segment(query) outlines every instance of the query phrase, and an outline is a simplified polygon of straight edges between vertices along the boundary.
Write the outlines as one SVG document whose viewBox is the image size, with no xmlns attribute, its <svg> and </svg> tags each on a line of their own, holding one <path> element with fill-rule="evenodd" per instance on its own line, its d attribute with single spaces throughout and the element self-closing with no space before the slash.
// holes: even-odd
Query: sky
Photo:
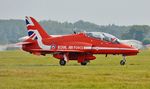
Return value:
<svg viewBox="0 0 150 89">
<path fill-rule="evenodd" d="M 32 16 L 38 20 L 53 20 L 63 22 L 68 21 L 66 22 L 71 22 L 73 23 L 79 20 L 89 21 L 90 22 L 100 25 L 116 24 L 117 25 L 150 25 L 150 0 L 0 0 L 0 19 L 24 19 L 26 15 L 27 16 Z"/>
</svg>

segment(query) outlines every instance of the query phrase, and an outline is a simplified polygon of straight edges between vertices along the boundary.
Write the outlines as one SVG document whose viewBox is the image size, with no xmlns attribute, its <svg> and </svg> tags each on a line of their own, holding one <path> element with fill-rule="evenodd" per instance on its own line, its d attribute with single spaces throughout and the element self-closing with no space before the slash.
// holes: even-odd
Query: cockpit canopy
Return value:
<svg viewBox="0 0 150 89">
<path fill-rule="evenodd" d="M 109 42 L 115 43 L 118 44 L 120 43 L 118 38 L 110 34 L 102 32 L 85 32 L 85 34 L 89 37 L 90 37 L 102 40 Z"/>
</svg>

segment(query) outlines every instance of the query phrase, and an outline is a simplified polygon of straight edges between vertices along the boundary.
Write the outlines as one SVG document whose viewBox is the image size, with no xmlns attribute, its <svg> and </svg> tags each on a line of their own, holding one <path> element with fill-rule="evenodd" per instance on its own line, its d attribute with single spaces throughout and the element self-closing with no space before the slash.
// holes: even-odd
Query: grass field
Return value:
<svg viewBox="0 0 150 89">
<path fill-rule="evenodd" d="M 111 56 L 111 55 L 106 58 L 102 55 L 97 55 L 97 59 L 93 61 L 91 61 L 91 63 L 86 66 L 81 66 L 75 61 L 71 61 L 65 66 L 59 66 L 58 62 L 60 61 L 56 59 L 55 59 L 50 55 L 45 56 L 47 57 L 39 56 L 35 56 L 25 52 L 19 51 L 8 51 L 0 52 L 0 89 L 150 89 L 150 50 L 143 50 L 145 51 L 141 51 L 141 53 L 136 56 L 127 57 L 127 64 L 124 66 L 120 66 L 119 62 L 122 58 L 120 54 L 120 56 Z"/>
</svg>

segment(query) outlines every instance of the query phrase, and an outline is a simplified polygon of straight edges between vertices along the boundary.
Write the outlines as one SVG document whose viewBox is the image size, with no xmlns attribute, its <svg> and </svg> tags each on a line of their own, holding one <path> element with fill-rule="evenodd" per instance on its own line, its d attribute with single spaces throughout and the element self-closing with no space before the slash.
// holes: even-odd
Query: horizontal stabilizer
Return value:
<svg viewBox="0 0 150 89">
<path fill-rule="evenodd" d="M 31 42 L 18 42 L 20 43 L 16 43 L 16 45 L 25 45 L 33 43 Z"/>
</svg>

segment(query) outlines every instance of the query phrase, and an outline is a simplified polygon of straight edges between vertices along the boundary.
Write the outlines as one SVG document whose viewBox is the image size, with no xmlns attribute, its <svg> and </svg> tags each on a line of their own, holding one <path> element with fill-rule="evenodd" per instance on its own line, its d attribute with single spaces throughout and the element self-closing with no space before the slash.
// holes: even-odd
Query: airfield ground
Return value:
<svg viewBox="0 0 150 89">
<path fill-rule="evenodd" d="M 19 51 L 8 51 L 0 52 L 0 89 L 150 89 L 150 50 L 144 50 L 136 56 L 127 57 L 127 63 L 125 66 L 121 66 L 119 63 L 122 58 L 120 54 L 120 56 L 111 56 L 110 54 L 106 59 L 104 55 L 97 55 L 97 59 L 86 66 L 81 66 L 75 61 L 71 61 L 65 66 L 59 66 L 58 62 L 60 61 L 58 60 L 53 58 L 52 56 L 48 55 L 46 57 L 40 56 L 35 56 L 25 52 Z"/>
</svg>

